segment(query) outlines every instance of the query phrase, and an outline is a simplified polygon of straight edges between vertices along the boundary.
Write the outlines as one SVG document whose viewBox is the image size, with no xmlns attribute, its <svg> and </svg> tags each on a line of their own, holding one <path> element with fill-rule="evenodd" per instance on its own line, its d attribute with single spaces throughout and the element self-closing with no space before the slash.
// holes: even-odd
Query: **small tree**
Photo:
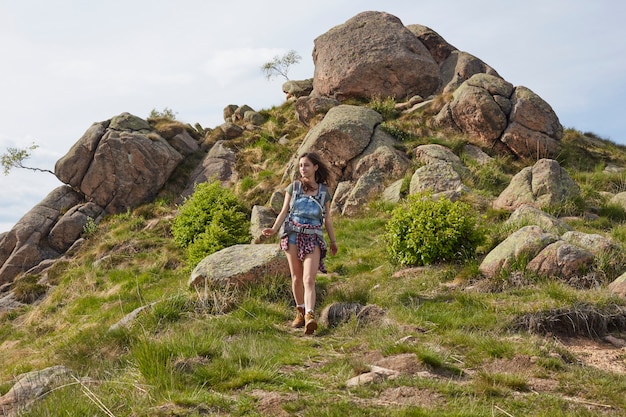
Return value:
<svg viewBox="0 0 626 417">
<path fill-rule="evenodd" d="M 293 65 L 299 63 L 301 59 L 301 57 L 295 50 L 291 50 L 281 57 L 277 55 L 273 59 L 273 60 L 264 64 L 261 68 L 265 75 L 268 80 L 270 80 L 274 77 L 279 75 L 283 77 L 287 80 L 289 80 L 288 75 L 289 68 Z"/>
<path fill-rule="evenodd" d="M 30 167 L 23 165 L 23 161 L 27 159 L 31 156 L 31 151 L 37 149 L 39 145 L 33 144 L 25 148 L 15 148 L 11 147 L 7 148 L 6 152 L 0 156 L 0 163 L 2 164 L 4 175 L 8 175 L 12 168 L 21 168 L 41 172 L 46 172 L 55 175 L 53 171 L 34 167 Z"/>
</svg>

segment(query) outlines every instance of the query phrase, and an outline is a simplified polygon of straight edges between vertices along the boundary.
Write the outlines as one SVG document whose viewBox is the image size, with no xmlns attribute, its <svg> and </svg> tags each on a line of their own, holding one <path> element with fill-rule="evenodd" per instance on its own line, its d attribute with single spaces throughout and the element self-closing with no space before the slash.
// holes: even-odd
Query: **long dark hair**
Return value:
<svg viewBox="0 0 626 417">
<path fill-rule="evenodd" d="M 319 166 L 315 174 L 315 180 L 317 183 L 324 184 L 330 187 L 332 179 L 332 174 L 330 170 L 327 165 L 323 162 L 318 154 L 314 152 L 305 152 L 299 156 L 298 161 L 305 157 L 310 160 L 313 164 Z M 298 173 L 296 173 L 296 177 L 298 177 Z"/>
</svg>

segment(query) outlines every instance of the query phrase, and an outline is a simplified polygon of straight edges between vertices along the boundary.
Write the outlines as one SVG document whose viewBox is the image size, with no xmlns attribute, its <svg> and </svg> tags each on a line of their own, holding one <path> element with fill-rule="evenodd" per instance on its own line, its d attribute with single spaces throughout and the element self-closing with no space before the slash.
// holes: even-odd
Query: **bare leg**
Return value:
<svg viewBox="0 0 626 417">
<path fill-rule="evenodd" d="M 314 311 L 316 301 L 315 282 L 320 260 L 321 253 L 319 246 L 316 246 L 313 252 L 306 255 L 302 264 L 302 268 L 304 292 L 304 301 L 307 311 Z"/>
<path fill-rule="evenodd" d="M 285 253 L 289 264 L 292 281 L 292 290 L 296 305 L 296 306 L 305 304 L 305 296 L 304 298 L 305 291 L 303 281 L 303 263 L 299 259 L 297 255 L 297 246 L 290 243 L 288 249 Z"/>
</svg>

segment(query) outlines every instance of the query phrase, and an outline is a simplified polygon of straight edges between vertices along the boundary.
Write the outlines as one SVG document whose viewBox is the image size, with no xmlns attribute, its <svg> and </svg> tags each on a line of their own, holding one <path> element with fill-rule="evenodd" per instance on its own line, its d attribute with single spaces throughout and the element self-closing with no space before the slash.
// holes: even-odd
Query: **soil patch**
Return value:
<svg viewBox="0 0 626 417">
<path fill-rule="evenodd" d="M 569 338 L 561 340 L 561 343 L 571 352 L 575 355 L 580 362 L 587 366 L 594 367 L 601 370 L 622 375 L 626 375 L 626 348 L 618 348 L 609 343 L 583 338 Z"/>
</svg>

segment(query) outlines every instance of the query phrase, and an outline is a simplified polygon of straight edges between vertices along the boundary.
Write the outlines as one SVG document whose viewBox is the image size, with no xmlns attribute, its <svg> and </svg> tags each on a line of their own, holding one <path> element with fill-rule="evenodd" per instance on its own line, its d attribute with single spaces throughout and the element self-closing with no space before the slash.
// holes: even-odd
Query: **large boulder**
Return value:
<svg viewBox="0 0 626 417">
<path fill-rule="evenodd" d="M 336 26 L 314 40 L 313 60 L 315 65 L 313 87 L 313 94 L 334 97 L 341 101 L 350 98 L 394 97 L 400 99 L 417 95 L 427 97 L 434 93 L 440 85 L 439 68 L 437 64 L 421 41 L 394 16 L 383 12 L 368 11 L 359 14 L 340 25 Z"/>
<path fill-rule="evenodd" d="M 544 208 L 560 204 L 579 196 L 580 188 L 567 172 L 557 161 L 549 159 L 541 159 L 532 166 L 524 168 L 514 176 L 509 185 L 496 199 L 493 203 L 493 208 L 513 211 L 523 204 L 529 204 L 539 208 Z"/>
<path fill-rule="evenodd" d="M 558 236 L 550 233 L 547 233 L 538 226 L 531 225 L 523 227 L 510 235 L 485 256 L 479 267 L 479 271 L 486 277 L 491 279 L 500 277 L 500 274 L 505 273 L 512 270 L 517 263 L 523 260 L 530 261 L 546 247 L 558 240 Z"/>
<path fill-rule="evenodd" d="M 540 252 L 527 264 L 526 269 L 537 274 L 539 276 L 561 279 L 566 281 L 574 277 L 584 275 L 591 267 L 594 261 L 594 255 L 586 250 L 577 246 L 570 244 L 562 240 L 559 240 L 546 247 Z"/>
<path fill-rule="evenodd" d="M 609 204 L 616 205 L 621 207 L 626 210 L 626 191 L 621 191 L 623 192 L 619 192 L 611 197 L 609 201 Z"/>
<path fill-rule="evenodd" d="M 316 116 L 325 114 L 332 108 L 339 105 L 341 103 L 336 99 L 331 97 L 317 96 L 307 96 L 303 97 L 299 97 L 295 102 L 294 107 L 297 120 L 306 126 L 309 126 L 311 122 Z"/>
<path fill-rule="evenodd" d="M 238 180 L 238 176 L 235 169 L 236 163 L 236 155 L 234 151 L 224 145 L 225 141 L 217 141 L 211 148 L 200 164 L 196 167 L 192 173 L 185 189 L 182 193 L 183 198 L 190 196 L 194 191 L 197 184 L 209 181 L 219 181 L 223 186 L 228 187 Z"/>
<path fill-rule="evenodd" d="M 55 174 L 63 182 L 79 190 L 91 201 L 104 208 L 107 213 L 120 213 L 149 201 L 155 197 L 183 157 L 145 121 L 128 113 L 123 113 L 106 122 L 97 123 L 90 127 L 69 152 L 56 163 Z"/>
<path fill-rule="evenodd" d="M 168 143 L 182 155 L 186 156 L 191 154 L 199 150 L 200 146 L 197 140 L 192 137 L 187 130 L 183 130 L 183 131 L 175 135 L 170 139 L 169 138 Z"/>
<path fill-rule="evenodd" d="M 438 65 L 441 65 L 457 48 L 450 44 L 436 32 L 429 27 L 417 24 L 413 24 L 405 26 L 422 42 L 422 44 L 426 47 L 433 58 Z"/>
<path fill-rule="evenodd" d="M 451 128 L 465 133 L 479 146 L 493 148 L 499 151 L 525 158 L 537 159 L 554 157 L 558 151 L 559 142 L 563 135 L 563 128 L 550 105 L 529 89 L 523 86 L 515 87 L 498 76 L 488 72 L 482 73 L 478 64 L 475 74 L 458 86 L 451 80 L 447 85 L 453 93 L 453 100 L 445 104 L 433 120 L 435 126 Z"/>
<path fill-rule="evenodd" d="M 617 259 L 621 254 L 621 247 L 610 238 L 597 234 L 592 234 L 576 231 L 568 231 L 561 236 L 561 239 L 569 243 L 585 249 L 597 256 L 603 256 L 611 259 Z"/>
<path fill-rule="evenodd" d="M 206 257 L 195 267 L 190 276 L 189 285 L 195 287 L 215 286 L 225 288 L 250 284 L 258 283 L 267 277 L 282 276 L 286 278 L 290 276 L 289 266 L 284 253 L 277 244 L 239 244 L 221 250 Z"/>
<path fill-rule="evenodd" d="M 327 164 L 336 178 L 342 178 L 344 169 L 365 151 L 372 139 L 375 127 L 383 121 L 382 116 L 374 110 L 365 107 L 349 105 L 341 105 L 330 109 L 323 119 L 308 132 L 294 157 L 290 163 L 283 179 L 292 178 L 297 171 L 298 156 L 305 152 L 316 152 Z"/>
<path fill-rule="evenodd" d="M 313 79 L 307 79 L 305 80 L 287 80 L 282 86 L 282 90 L 287 96 L 287 98 L 295 97 L 295 98 L 307 96 L 313 91 Z"/>
<path fill-rule="evenodd" d="M 18 274 L 23 273 L 44 260 L 58 257 L 71 239 L 60 236 L 51 243 L 48 239 L 49 233 L 63 214 L 75 206 L 84 202 L 82 195 L 66 186 L 61 186 L 52 191 L 38 204 L 22 217 L 10 231 L 4 234 L 0 242 L 0 284 L 12 282 Z"/>
<path fill-rule="evenodd" d="M 264 228 L 272 227 L 276 217 L 276 212 L 272 208 L 259 205 L 254 205 L 252 209 L 250 220 L 250 234 L 252 237 L 252 243 L 260 243 L 264 241 L 265 237 L 262 232 Z"/>
<path fill-rule="evenodd" d="M 557 234 L 546 232 L 540 226 L 530 225 L 521 228 L 509 236 L 488 254 L 479 267 L 480 272 L 488 278 L 501 278 L 501 274 L 506 274 L 517 268 L 525 267 L 525 271 L 543 277 L 560 280 L 574 286 L 587 288 L 600 285 L 593 267 L 599 257 L 602 263 L 608 262 L 607 266 L 612 266 L 615 271 L 619 265 L 620 249 L 610 239 L 597 235 L 571 231 L 565 232 L 560 239 Z M 623 291 L 623 287 L 618 278 L 613 285 L 614 292 Z M 611 272 L 607 275 L 615 276 Z"/>
<path fill-rule="evenodd" d="M 485 74 L 479 74 L 472 77 L 461 85 L 453 94 L 453 100 L 441 110 L 437 120 L 439 124 L 448 124 L 458 128 L 463 132 L 469 135 L 479 146 L 488 147 L 493 147 L 505 130 L 508 123 L 508 109 L 510 112 L 510 104 L 508 100 L 513 90 L 513 86 L 500 78 Z M 440 118 L 449 112 L 450 121 L 443 122 Z"/>
<path fill-rule="evenodd" d="M 563 128 L 551 106 L 527 87 L 516 87 L 511 99 L 512 109 L 509 119 L 509 125 L 500 140 L 516 155 L 522 157 L 533 157 L 534 159 L 554 157 L 558 151 L 559 141 L 563 135 Z"/>
<path fill-rule="evenodd" d="M 446 93 L 455 91 L 461 84 L 476 74 L 487 74 L 494 77 L 501 78 L 495 70 L 478 58 L 466 52 L 460 51 L 454 51 L 449 56 L 441 65 L 441 75 L 442 83 L 441 92 Z"/>
<path fill-rule="evenodd" d="M 510 216 L 505 223 L 510 228 L 517 226 L 517 228 L 528 225 L 535 225 L 541 227 L 543 230 L 560 235 L 566 232 L 571 231 L 571 227 L 565 222 L 535 207 L 528 204 L 521 204 Z"/>
<path fill-rule="evenodd" d="M 225 138 L 229 140 L 234 139 L 242 135 L 244 131 L 244 128 L 238 125 L 233 122 L 226 122 L 217 127 L 222 131 Z"/>
<path fill-rule="evenodd" d="M 335 214 L 336 213 L 343 214 L 343 210 L 347 200 L 350 196 L 351 191 L 355 184 L 355 181 L 343 181 L 338 183 L 334 193 L 333 198 L 331 205 L 331 213 Z"/>
<path fill-rule="evenodd" d="M 462 83 L 471 77 L 476 74 L 483 73 L 499 77 L 498 73 L 491 67 L 476 57 L 466 52 L 460 51 L 449 43 L 435 31 L 425 26 L 416 24 L 406 26 L 408 29 L 417 36 L 420 41 L 424 44 L 435 61 L 440 67 L 441 84 L 437 92 L 441 92 L 446 93 L 455 91 Z"/>
<path fill-rule="evenodd" d="M 395 148 L 396 140 L 378 126 L 377 126 L 369 144 L 361 154 L 349 164 L 344 172 L 344 176 L 348 176 L 356 180 L 372 169 L 376 169 L 385 173 L 385 177 L 399 178 L 403 176 L 411 165 L 411 161 L 406 155 Z"/>
<path fill-rule="evenodd" d="M 52 248 L 60 253 L 65 253 L 76 241 L 83 234 L 85 226 L 91 221 L 95 222 L 103 212 L 103 208 L 92 202 L 88 202 L 84 204 L 79 204 L 73 207 L 69 210 L 61 217 L 50 231 L 48 235 L 48 243 Z"/>
<path fill-rule="evenodd" d="M 385 188 L 381 196 L 382 200 L 387 202 L 396 203 L 400 202 L 402 200 L 404 191 L 403 189 L 404 183 L 404 179 L 399 179 L 394 182 Z"/>
<path fill-rule="evenodd" d="M 625 299 L 626 299 L 626 272 L 625 272 L 614 280 L 608 286 L 609 291 Z"/>
<path fill-rule="evenodd" d="M 466 193 L 470 190 L 462 183 L 461 177 L 452 164 L 445 162 L 437 162 L 428 164 L 417 169 L 412 176 L 410 181 L 409 194 L 415 194 L 425 192 L 432 192 L 434 199 L 443 196 L 453 201 L 458 200 L 462 194 Z"/>
<path fill-rule="evenodd" d="M 34 371 L 19 375 L 11 389 L 0 397 L 0 415 L 10 417 L 17 416 L 26 411 L 33 406 L 36 401 L 44 398 L 47 394 L 56 389 L 71 383 L 80 382 L 74 378 L 72 370 L 61 365 L 57 365 L 41 370 Z"/>
<path fill-rule="evenodd" d="M 297 172 L 298 157 L 304 152 L 317 152 L 328 165 L 338 183 L 331 207 L 332 212 L 352 215 L 359 211 L 364 204 L 382 192 L 385 185 L 404 175 L 411 164 L 410 159 L 395 148 L 396 140 L 377 126 L 383 121 L 381 114 L 367 107 L 348 105 L 340 105 L 330 109 L 323 119 L 310 130 L 284 174 L 283 183 L 292 178 Z"/>
<path fill-rule="evenodd" d="M 461 176 L 466 176 L 470 174 L 470 172 L 460 159 L 453 151 L 446 147 L 438 144 L 427 144 L 418 146 L 415 151 L 415 159 L 422 164 L 426 165 L 438 163 L 446 163 L 452 166 L 455 171 Z"/>
<path fill-rule="evenodd" d="M 384 173 L 380 170 L 376 168 L 371 168 L 359 178 L 351 189 L 348 195 L 346 196 L 341 209 L 341 213 L 348 216 L 355 215 L 362 211 L 366 205 L 366 203 L 382 193 L 384 189 L 383 183 Z"/>
</svg>

